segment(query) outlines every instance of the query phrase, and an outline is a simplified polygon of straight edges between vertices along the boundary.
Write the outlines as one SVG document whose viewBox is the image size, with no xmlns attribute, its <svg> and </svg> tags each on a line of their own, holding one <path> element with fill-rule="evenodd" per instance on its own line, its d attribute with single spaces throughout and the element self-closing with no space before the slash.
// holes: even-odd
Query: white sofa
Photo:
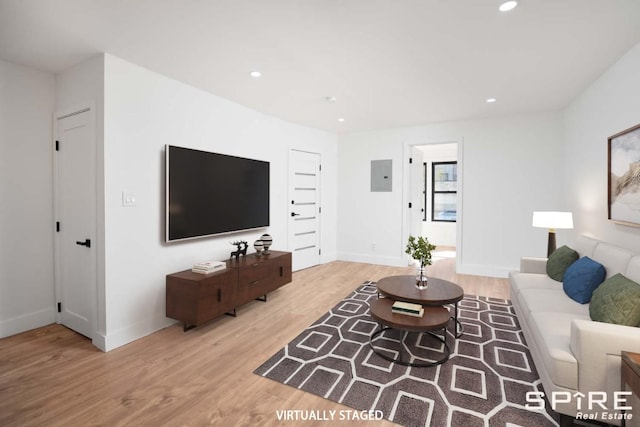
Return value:
<svg viewBox="0 0 640 427">
<path fill-rule="evenodd" d="M 521 259 L 521 271 L 509 273 L 511 299 L 537 370 L 541 379 L 546 397 L 550 399 L 553 392 L 563 392 L 566 397 L 568 391 L 573 396 L 569 402 L 560 404 L 554 409 L 558 412 L 572 417 L 583 417 L 587 414 L 596 414 L 606 423 L 620 425 L 620 420 L 610 419 L 613 409 L 613 392 L 622 390 L 620 377 L 621 351 L 640 352 L 640 328 L 591 321 L 589 313 L 589 304 L 580 304 L 569 298 L 563 290 L 562 284 L 546 275 L 546 258 L 526 258 Z M 580 257 L 587 256 L 605 266 L 607 279 L 618 272 L 640 284 L 640 255 L 599 240 L 580 235 L 574 243 L 567 245 L 577 251 Z M 597 406 L 590 411 L 587 405 L 590 391 L 606 391 L 608 412 Z M 583 393 L 583 397 L 574 393 Z"/>
</svg>

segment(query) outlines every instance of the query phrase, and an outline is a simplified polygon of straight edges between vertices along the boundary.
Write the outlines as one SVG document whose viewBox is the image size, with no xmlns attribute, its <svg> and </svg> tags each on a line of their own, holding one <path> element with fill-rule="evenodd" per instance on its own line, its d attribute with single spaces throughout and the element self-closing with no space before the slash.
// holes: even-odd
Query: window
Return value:
<svg viewBox="0 0 640 427">
<path fill-rule="evenodd" d="M 449 162 L 434 162 L 432 165 L 432 206 L 431 204 L 432 221 L 455 222 L 457 218 L 457 161 Z"/>
</svg>

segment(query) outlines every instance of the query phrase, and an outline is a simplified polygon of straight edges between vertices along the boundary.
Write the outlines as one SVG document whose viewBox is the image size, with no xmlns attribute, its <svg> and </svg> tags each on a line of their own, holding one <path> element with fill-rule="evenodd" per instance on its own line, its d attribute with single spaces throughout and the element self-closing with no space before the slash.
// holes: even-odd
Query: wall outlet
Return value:
<svg viewBox="0 0 640 427">
<path fill-rule="evenodd" d="M 122 192 L 122 206 L 125 207 L 129 207 L 136 206 L 137 204 L 137 198 L 135 193 L 127 192 Z"/>
</svg>

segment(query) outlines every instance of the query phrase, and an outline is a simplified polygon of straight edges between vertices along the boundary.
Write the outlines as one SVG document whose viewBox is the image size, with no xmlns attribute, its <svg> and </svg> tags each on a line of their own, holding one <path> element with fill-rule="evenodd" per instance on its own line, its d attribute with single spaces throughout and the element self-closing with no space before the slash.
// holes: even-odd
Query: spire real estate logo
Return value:
<svg viewBox="0 0 640 427">
<path fill-rule="evenodd" d="M 612 399 L 608 399 L 608 394 L 603 391 L 592 391 L 585 394 L 580 392 L 573 393 L 560 391 L 555 391 L 547 396 L 554 412 L 558 405 L 567 404 L 573 404 L 577 407 L 576 419 L 605 421 L 618 420 L 632 420 L 632 413 L 623 411 L 631 411 L 633 408 L 627 404 L 627 397 L 633 393 L 629 391 L 617 391 L 613 393 Z M 544 410 L 546 405 L 545 392 L 526 392 L 526 403 L 525 407 L 530 410 Z"/>
</svg>

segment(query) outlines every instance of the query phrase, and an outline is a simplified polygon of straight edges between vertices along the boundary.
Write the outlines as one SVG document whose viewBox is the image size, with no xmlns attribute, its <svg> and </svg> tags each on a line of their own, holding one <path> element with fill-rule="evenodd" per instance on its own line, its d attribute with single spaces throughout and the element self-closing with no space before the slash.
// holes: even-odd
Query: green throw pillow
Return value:
<svg viewBox="0 0 640 427">
<path fill-rule="evenodd" d="M 546 265 L 546 269 L 548 276 L 557 281 L 562 283 L 565 272 L 569 266 L 579 259 L 578 253 L 574 250 L 565 245 L 555 250 L 549 257 Z"/>
<path fill-rule="evenodd" d="M 619 273 L 604 281 L 593 293 L 589 309 L 591 319 L 595 321 L 631 326 L 640 326 L 640 285 Z"/>
</svg>

